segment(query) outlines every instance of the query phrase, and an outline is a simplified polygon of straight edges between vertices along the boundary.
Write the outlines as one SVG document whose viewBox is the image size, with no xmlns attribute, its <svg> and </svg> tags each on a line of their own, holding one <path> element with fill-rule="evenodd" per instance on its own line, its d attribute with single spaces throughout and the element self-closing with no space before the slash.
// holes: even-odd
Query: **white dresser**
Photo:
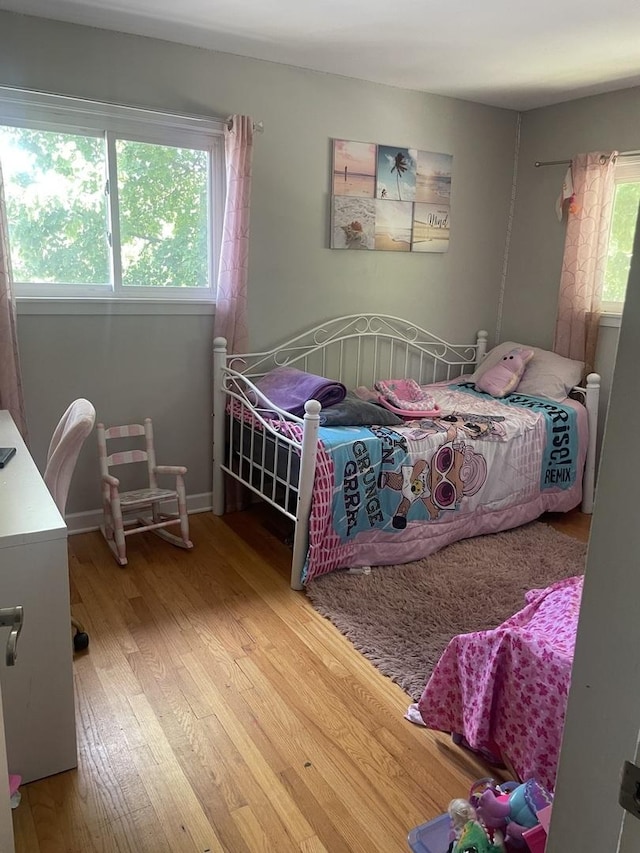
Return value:
<svg viewBox="0 0 640 853">
<path fill-rule="evenodd" d="M 0 607 L 24 606 L 24 625 L 18 641 L 16 666 L 4 666 L 4 652 L 7 630 L 0 628 L 0 673 L 9 771 L 20 775 L 27 782 L 72 768 L 77 765 L 74 705 L 67 542 L 66 526 L 8 411 L 0 410 L 0 447 L 15 446 L 18 451 L 0 472 Z"/>
</svg>

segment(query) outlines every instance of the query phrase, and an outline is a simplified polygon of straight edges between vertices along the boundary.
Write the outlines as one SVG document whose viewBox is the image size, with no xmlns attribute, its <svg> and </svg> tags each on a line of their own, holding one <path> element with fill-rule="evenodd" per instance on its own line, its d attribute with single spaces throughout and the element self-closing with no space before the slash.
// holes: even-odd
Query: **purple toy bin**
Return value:
<svg viewBox="0 0 640 853">
<path fill-rule="evenodd" d="M 450 818 L 448 814 L 444 814 L 411 830 L 408 836 L 408 843 L 413 853 L 447 853 L 450 844 L 451 822 Z"/>
</svg>

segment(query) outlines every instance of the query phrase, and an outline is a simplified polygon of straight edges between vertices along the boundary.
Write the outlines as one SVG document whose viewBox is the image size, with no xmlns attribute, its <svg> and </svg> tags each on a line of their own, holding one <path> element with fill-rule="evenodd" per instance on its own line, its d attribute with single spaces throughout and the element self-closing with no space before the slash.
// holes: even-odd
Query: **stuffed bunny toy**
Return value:
<svg viewBox="0 0 640 853">
<path fill-rule="evenodd" d="M 477 389 L 497 398 L 501 398 L 515 391 L 523 375 L 527 365 L 534 355 L 534 351 L 530 349 L 516 348 L 508 353 L 496 364 L 485 372 L 475 383 Z"/>
</svg>

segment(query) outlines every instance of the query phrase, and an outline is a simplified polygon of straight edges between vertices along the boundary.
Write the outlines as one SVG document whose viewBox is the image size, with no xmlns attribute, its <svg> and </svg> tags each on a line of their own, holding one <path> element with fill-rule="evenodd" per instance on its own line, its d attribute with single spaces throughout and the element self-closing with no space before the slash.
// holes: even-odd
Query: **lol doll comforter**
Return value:
<svg viewBox="0 0 640 853">
<path fill-rule="evenodd" d="M 310 523 L 308 555 L 303 582 L 337 568 L 400 563 L 422 558 L 457 540 L 519 526 L 547 511 L 568 511 L 580 503 L 582 492 L 582 472 L 586 453 L 587 423 L 585 407 L 569 399 L 560 404 L 541 398 L 513 394 L 501 401 L 477 391 L 471 383 L 460 385 L 435 385 L 429 387 L 441 411 L 438 417 L 407 422 L 399 427 L 354 427 L 320 428 L 320 439 Z"/>
</svg>

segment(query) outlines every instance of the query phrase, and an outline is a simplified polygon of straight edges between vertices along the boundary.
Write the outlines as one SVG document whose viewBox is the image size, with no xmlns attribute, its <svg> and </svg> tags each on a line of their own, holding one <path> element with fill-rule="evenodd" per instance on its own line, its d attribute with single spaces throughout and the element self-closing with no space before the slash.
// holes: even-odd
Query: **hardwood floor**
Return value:
<svg viewBox="0 0 640 853">
<path fill-rule="evenodd" d="M 567 513 L 548 513 L 542 516 L 540 520 L 545 522 L 567 535 L 584 542 L 588 542 L 592 515 L 584 514 L 577 509 Z"/>
<path fill-rule="evenodd" d="M 273 534 L 272 517 L 260 508 L 219 519 L 207 513 L 191 517 L 194 551 L 183 552 L 146 533 L 129 539 L 130 566 L 119 569 L 98 532 L 70 538 L 72 613 L 86 624 L 91 637 L 90 651 L 74 659 L 79 769 L 24 786 L 22 803 L 14 813 L 17 853 L 214 853 L 283 853 L 407 852 L 407 830 L 443 812 L 452 797 L 466 795 L 470 782 L 486 774 L 489 768 L 454 746 L 448 737 L 416 727 L 402 719 L 409 698 L 362 657 L 338 631 L 312 609 L 304 594 L 288 588 L 290 550 Z"/>
</svg>

